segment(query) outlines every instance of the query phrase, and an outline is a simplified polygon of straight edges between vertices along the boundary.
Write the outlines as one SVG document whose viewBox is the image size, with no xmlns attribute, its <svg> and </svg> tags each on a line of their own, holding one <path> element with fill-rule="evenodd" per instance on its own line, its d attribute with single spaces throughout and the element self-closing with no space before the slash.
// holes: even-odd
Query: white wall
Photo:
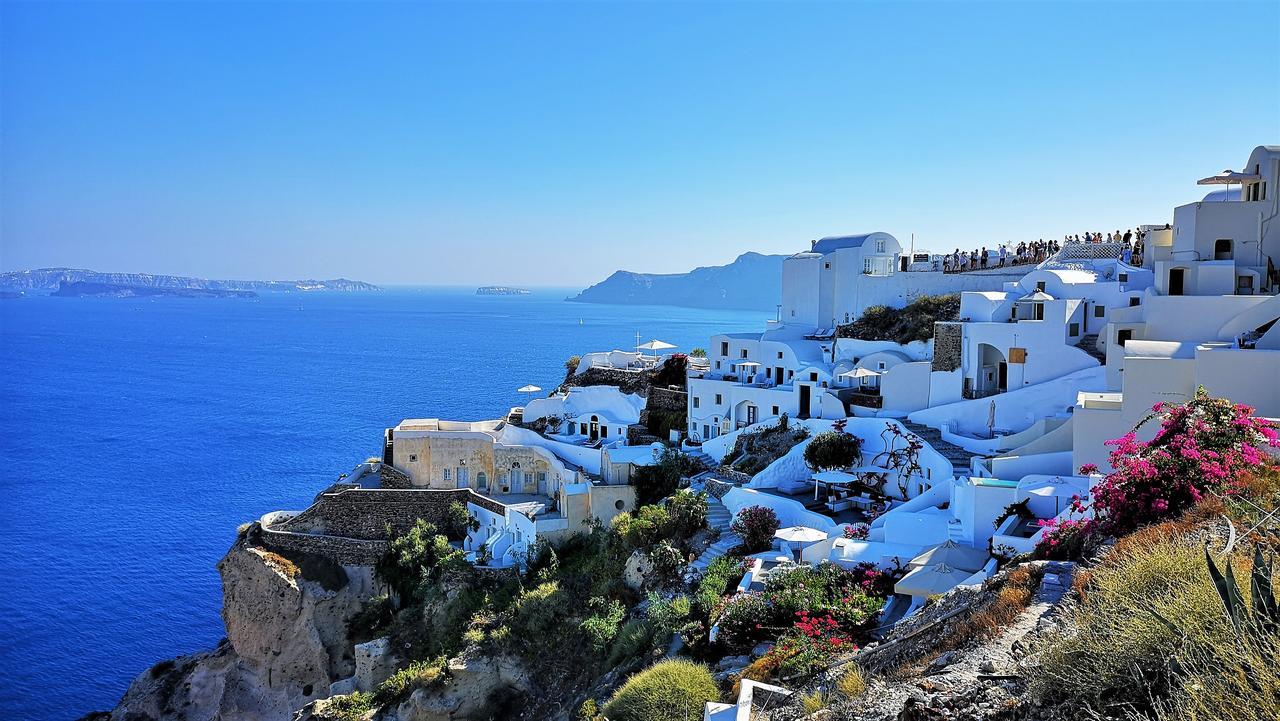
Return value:
<svg viewBox="0 0 1280 721">
<path fill-rule="evenodd" d="M 916 411 L 907 416 L 911 421 L 938 428 L 948 423 L 952 431 L 972 435 L 986 433 L 990 403 L 996 404 L 996 427 L 1015 432 L 1023 430 L 1040 418 L 1065 414 L 1075 403 L 1078 392 L 1084 390 L 1099 391 L 1105 389 L 1105 370 L 1096 365 L 1047 382 L 980 399 L 966 400 Z"/>
</svg>

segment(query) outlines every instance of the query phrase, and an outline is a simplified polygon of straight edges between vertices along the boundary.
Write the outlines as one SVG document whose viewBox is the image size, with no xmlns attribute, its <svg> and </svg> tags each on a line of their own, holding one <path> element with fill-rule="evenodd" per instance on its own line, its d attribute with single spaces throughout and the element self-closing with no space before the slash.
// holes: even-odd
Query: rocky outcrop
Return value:
<svg viewBox="0 0 1280 721">
<path fill-rule="evenodd" d="M 591 286 L 568 300 L 580 302 L 622 304 L 667 305 L 719 309 L 772 309 L 781 295 L 782 264 L 786 256 L 747 252 L 726 265 L 700 267 L 686 273 L 668 274 L 651 274 L 619 270 L 603 281 Z"/>
<path fill-rule="evenodd" d="M 135 679 L 110 717 L 114 721 L 288 721 L 306 702 L 328 696 L 330 683 L 353 675 L 355 668 L 353 648 L 347 634 L 347 622 L 373 594 L 371 568 L 339 566 L 323 558 L 304 555 L 289 558 L 252 546 L 242 537 L 218 564 L 223 584 L 223 616 L 228 638 L 215 650 L 160 663 Z"/>
<path fill-rule="evenodd" d="M 464 721 L 511 717 L 502 709 L 522 707 L 521 699 L 534 688 L 528 669 L 517 659 L 510 656 L 489 657 L 477 654 L 472 657 L 453 659 L 449 664 L 450 681 L 441 689 L 416 689 L 408 699 L 398 705 L 384 721 Z"/>
</svg>

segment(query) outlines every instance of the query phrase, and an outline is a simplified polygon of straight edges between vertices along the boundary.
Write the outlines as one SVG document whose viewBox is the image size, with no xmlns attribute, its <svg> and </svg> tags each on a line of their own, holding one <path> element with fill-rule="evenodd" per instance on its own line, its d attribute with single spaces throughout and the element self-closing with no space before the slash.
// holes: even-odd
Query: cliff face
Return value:
<svg viewBox="0 0 1280 721">
<path fill-rule="evenodd" d="M 218 565 L 224 589 L 223 612 L 228 638 L 213 651 L 162 662 L 136 678 L 110 717 L 114 721 L 289 721 L 294 711 L 312 700 L 328 696 L 330 682 L 352 676 L 354 669 L 353 651 L 347 635 L 347 622 L 373 594 L 371 579 L 363 569 L 344 568 L 315 558 L 301 559 L 301 564 L 250 546 L 241 539 Z"/>
<path fill-rule="evenodd" d="M 750 252 L 742 255 L 728 265 L 700 267 L 686 273 L 674 274 L 649 274 L 620 270 L 601 282 L 591 286 L 570 300 L 581 302 L 619 304 L 645 304 L 717 309 L 772 309 L 780 300 L 783 256 Z"/>
</svg>

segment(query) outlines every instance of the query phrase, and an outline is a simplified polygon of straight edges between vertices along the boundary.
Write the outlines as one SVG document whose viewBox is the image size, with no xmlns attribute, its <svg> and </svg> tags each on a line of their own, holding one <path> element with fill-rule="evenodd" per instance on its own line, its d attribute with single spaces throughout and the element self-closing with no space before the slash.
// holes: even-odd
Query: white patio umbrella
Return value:
<svg viewBox="0 0 1280 721">
<path fill-rule="evenodd" d="M 743 361 L 734 364 L 735 369 L 736 368 L 747 370 L 760 367 L 761 364 L 753 361 Z M 740 380 L 745 386 L 746 377 L 747 373 L 742 371 Z"/>
<path fill-rule="evenodd" d="M 798 543 L 806 545 L 819 542 L 828 538 L 827 533 L 818 529 L 802 526 L 789 526 L 791 527 L 782 528 L 775 532 L 774 537 L 779 540 L 790 543 Z"/>
<path fill-rule="evenodd" d="M 657 339 L 653 339 L 646 343 L 637 346 L 638 350 L 645 350 L 652 351 L 665 350 L 678 347 L 674 345 Z"/>
<path fill-rule="evenodd" d="M 517 392 L 524 393 L 533 393 L 542 391 L 542 388 L 535 385 L 530 384 L 520 387 Z"/>
<path fill-rule="evenodd" d="M 1088 489 L 1062 478 L 1048 479 L 1024 486 L 1018 490 L 1019 495 L 1025 494 L 1028 502 L 1028 509 L 1039 518 L 1056 517 L 1062 509 L 1069 505 L 1074 495 L 1084 496 L 1088 494 Z"/>
<path fill-rule="evenodd" d="M 895 584 L 895 592 L 912 596 L 928 596 L 944 593 L 958 585 L 966 578 L 972 574 L 956 570 L 945 564 L 919 567 L 909 573 Z"/>
<path fill-rule="evenodd" d="M 860 378 L 882 376 L 880 372 L 875 371 L 865 368 L 856 368 L 856 369 L 839 374 L 839 377 Z"/>
</svg>

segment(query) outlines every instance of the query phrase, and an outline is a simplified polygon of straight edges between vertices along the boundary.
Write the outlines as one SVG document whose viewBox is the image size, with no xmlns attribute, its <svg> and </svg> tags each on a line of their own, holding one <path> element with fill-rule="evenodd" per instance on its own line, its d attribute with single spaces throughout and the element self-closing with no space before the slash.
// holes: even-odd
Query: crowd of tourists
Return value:
<svg viewBox="0 0 1280 721">
<path fill-rule="evenodd" d="M 1125 263 L 1136 266 L 1142 266 L 1145 234 L 1141 227 L 1130 230 L 1107 232 L 1086 232 L 1082 234 L 1068 234 L 1060 241 L 1052 239 L 1020 242 L 1015 245 L 1003 243 L 992 249 L 984 247 L 966 252 L 956 248 L 953 252 L 942 256 L 942 270 L 947 273 L 957 273 L 1019 265 L 1041 263 L 1059 252 L 1067 245 L 1112 243 L 1123 245 L 1116 256 Z"/>
</svg>

